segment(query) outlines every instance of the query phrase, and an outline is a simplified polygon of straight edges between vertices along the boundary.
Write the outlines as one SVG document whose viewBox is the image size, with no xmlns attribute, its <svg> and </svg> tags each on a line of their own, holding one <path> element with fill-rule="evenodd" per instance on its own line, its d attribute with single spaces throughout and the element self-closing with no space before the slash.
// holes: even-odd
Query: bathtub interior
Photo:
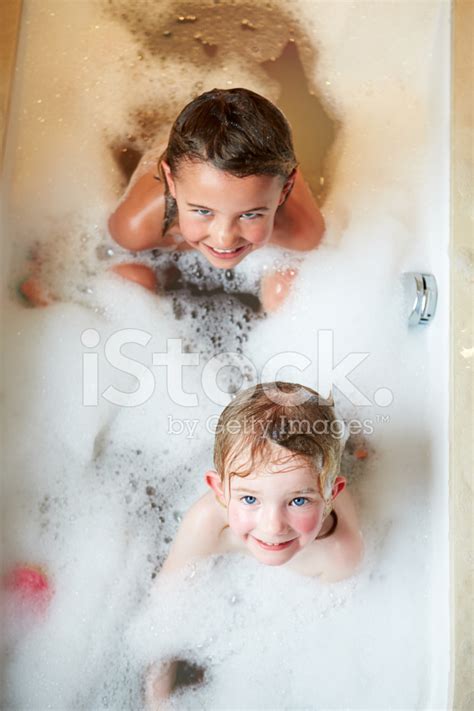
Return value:
<svg viewBox="0 0 474 711">
<path fill-rule="evenodd" d="M 6 568 L 19 562 L 42 565 L 54 590 L 46 612 L 7 598 L 4 705 L 9 708 L 134 708 L 140 706 L 142 670 L 153 660 L 173 656 L 187 663 L 186 681 L 171 702 L 171 708 L 447 708 L 449 670 L 447 412 L 449 3 L 347 2 L 323 2 L 265 3 L 255 10 L 245 3 L 198 3 L 46 2 L 25 1 L 5 159 L 4 250 L 5 431 L 4 504 Z M 344 419 L 361 422 L 369 456 L 360 464 L 349 450 L 343 463 L 360 515 L 368 552 L 359 575 L 331 586 L 240 557 L 212 558 L 160 586 L 151 587 L 185 509 L 204 491 L 203 474 L 211 466 L 214 419 L 240 385 L 277 377 L 318 385 L 318 340 L 323 351 L 333 344 L 335 364 L 354 353 L 368 355 L 352 373 L 353 393 L 334 391 Z M 155 261 L 159 270 L 177 265 L 184 276 L 165 296 L 153 295 L 108 273 L 109 265 L 128 258 L 107 236 L 106 223 L 138 154 L 159 136 L 180 105 L 207 88 L 243 85 L 278 101 L 293 122 L 311 187 L 322 199 L 327 228 L 323 246 L 304 256 L 271 248 L 253 254 L 231 273 L 215 272 L 194 256 L 136 255 L 137 261 Z M 431 326 L 409 329 L 400 275 L 411 270 L 435 273 L 440 289 L 438 312 Z M 258 280 L 265 270 L 297 264 L 299 277 L 290 299 L 277 314 L 264 318 L 257 303 Z M 27 309 L 14 291 L 33 247 L 46 256 L 43 275 L 59 301 L 46 309 Z M 106 361 L 106 347 L 114 348 L 127 328 L 123 354 L 148 366 L 154 390 L 144 402 L 139 388 L 134 407 L 112 403 L 103 393 L 134 392 L 138 379 Z M 188 352 L 200 354 L 199 363 L 183 368 L 183 391 L 196 396 L 196 405 L 178 398 L 166 368 L 153 366 L 152 355 L 178 348 L 177 338 Z M 83 367 L 98 368 L 98 405 L 83 406 Z"/>
</svg>

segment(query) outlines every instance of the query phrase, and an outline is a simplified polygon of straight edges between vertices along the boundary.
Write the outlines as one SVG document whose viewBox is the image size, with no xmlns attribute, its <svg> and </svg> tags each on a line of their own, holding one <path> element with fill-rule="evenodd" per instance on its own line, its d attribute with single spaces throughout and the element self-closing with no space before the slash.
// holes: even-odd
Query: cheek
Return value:
<svg viewBox="0 0 474 711">
<path fill-rule="evenodd" d="M 306 513 L 300 512 L 293 514 L 291 520 L 291 524 L 294 529 L 303 534 L 310 534 L 320 527 L 322 520 L 322 512 L 313 510 Z"/>
<path fill-rule="evenodd" d="M 234 505 L 231 501 L 228 511 L 228 520 L 230 528 L 237 534 L 241 535 L 246 533 L 254 528 L 254 518 L 251 511 L 238 505 Z"/>
<path fill-rule="evenodd" d="M 266 221 L 246 226 L 246 228 L 242 230 L 242 234 L 247 241 L 255 245 L 260 245 L 266 243 L 271 238 L 273 227 L 273 220 L 264 220 Z"/>
<path fill-rule="evenodd" d="M 180 232 L 184 238 L 190 242 L 194 242 L 198 241 L 206 234 L 205 231 L 204 222 L 200 222 L 194 218 L 190 217 L 185 213 L 179 213 L 178 210 Z"/>
</svg>

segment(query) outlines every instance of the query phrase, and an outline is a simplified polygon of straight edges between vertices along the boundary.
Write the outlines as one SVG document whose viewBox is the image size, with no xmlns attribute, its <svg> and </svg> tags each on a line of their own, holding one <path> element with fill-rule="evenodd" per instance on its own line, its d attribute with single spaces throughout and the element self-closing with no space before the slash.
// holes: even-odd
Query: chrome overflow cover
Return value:
<svg viewBox="0 0 474 711">
<path fill-rule="evenodd" d="M 407 299 L 407 305 L 409 310 L 408 325 L 413 326 L 428 324 L 433 318 L 436 312 L 438 292 L 436 278 L 432 274 L 413 272 L 402 274 L 402 279 Z"/>
</svg>

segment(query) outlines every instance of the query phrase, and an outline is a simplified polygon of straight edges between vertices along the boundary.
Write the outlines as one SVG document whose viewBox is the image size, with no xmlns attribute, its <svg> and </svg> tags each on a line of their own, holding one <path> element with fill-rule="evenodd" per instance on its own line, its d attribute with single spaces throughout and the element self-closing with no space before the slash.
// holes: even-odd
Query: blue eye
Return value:
<svg viewBox="0 0 474 711">
<path fill-rule="evenodd" d="M 250 220 L 251 220 L 261 216 L 261 214 L 259 213 L 244 213 L 240 216 Z"/>
<path fill-rule="evenodd" d="M 211 214 L 211 211 L 203 208 L 199 208 L 192 211 L 202 216 L 207 216 Z"/>
<path fill-rule="evenodd" d="M 296 497 L 296 498 L 292 500 L 292 502 L 296 507 L 300 507 L 304 505 L 308 500 L 306 497 Z"/>
<path fill-rule="evenodd" d="M 249 495 L 247 495 L 243 497 L 240 499 L 249 505 L 254 504 L 256 501 L 256 497 Z"/>
</svg>

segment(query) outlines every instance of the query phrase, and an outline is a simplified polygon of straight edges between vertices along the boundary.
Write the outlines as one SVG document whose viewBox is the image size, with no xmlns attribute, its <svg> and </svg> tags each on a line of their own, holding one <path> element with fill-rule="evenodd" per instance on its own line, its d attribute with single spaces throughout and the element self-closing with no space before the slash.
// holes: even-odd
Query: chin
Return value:
<svg viewBox="0 0 474 711">
<path fill-rule="evenodd" d="M 284 565 L 294 557 L 295 552 L 289 550 L 280 552 L 280 553 L 265 552 L 251 545 L 248 547 L 252 555 L 256 560 L 264 565 L 271 567 L 276 567 Z"/>
<path fill-rule="evenodd" d="M 263 564 L 269 567 L 276 567 L 281 566 L 287 563 L 291 558 L 285 559 L 287 560 L 274 561 L 264 560 L 259 558 L 258 561 Z"/>
</svg>

